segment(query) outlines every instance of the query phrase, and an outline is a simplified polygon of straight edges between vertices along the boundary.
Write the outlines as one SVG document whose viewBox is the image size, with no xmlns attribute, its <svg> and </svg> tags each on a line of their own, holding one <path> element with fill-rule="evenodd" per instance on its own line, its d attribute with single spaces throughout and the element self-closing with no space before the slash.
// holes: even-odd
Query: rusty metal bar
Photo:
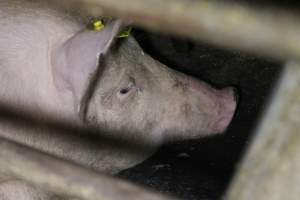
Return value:
<svg viewBox="0 0 300 200">
<path fill-rule="evenodd" d="M 293 200 L 298 200 L 300 196 L 299 184 L 300 184 L 300 105 L 300 63 L 289 62 L 286 67 L 278 89 L 269 108 L 257 130 L 253 143 L 250 147 L 232 183 L 226 199 L 231 200 L 280 200 L 284 199 Z"/>
<path fill-rule="evenodd" d="M 178 0 L 128 0 L 124 1 L 116 0 L 60 0 L 54 2 L 78 9 L 82 9 L 93 15 L 109 15 L 114 17 L 121 18 L 148 29 L 186 37 L 192 39 L 225 47 L 244 51 L 260 55 L 268 56 L 277 59 L 281 59 L 300 58 L 300 16 L 284 10 L 265 8 L 259 8 L 247 5 L 235 3 L 226 3 L 221 1 L 205 0 L 196 0 L 192 1 Z"/>
<path fill-rule="evenodd" d="M 38 151 L 23 145 L 1 138 L 0 141 L 0 171 L 5 172 L 5 174 L 15 178 L 24 180 L 37 186 L 54 192 L 57 194 L 70 196 L 79 198 L 83 200 L 142 200 L 175 200 L 175 198 L 168 197 L 142 188 L 118 179 L 107 176 L 63 160 Z"/>
</svg>

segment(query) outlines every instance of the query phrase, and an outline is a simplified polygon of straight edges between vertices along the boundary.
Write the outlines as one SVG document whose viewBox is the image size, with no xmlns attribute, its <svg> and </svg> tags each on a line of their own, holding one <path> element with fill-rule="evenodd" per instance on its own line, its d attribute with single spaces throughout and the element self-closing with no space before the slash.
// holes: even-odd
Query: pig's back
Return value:
<svg viewBox="0 0 300 200">
<path fill-rule="evenodd" d="M 25 108 L 33 109 L 39 112 L 44 112 L 55 115 L 68 117 L 72 116 L 73 108 L 68 99 L 62 99 L 57 92 L 53 82 L 51 63 L 51 50 L 81 29 L 80 24 L 71 20 L 66 16 L 60 12 L 49 8 L 45 5 L 37 3 L 30 3 L 26 1 L 12 0 L 0 0 L 0 85 L 0 101 L 8 102 Z"/>
</svg>

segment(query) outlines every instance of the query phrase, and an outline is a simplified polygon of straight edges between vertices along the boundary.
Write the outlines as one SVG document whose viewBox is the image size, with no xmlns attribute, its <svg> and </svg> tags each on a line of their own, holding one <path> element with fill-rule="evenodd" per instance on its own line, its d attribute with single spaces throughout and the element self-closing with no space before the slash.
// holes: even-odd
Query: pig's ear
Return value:
<svg viewBox="0 0 300 200">
<path fill-rule="evenodd" d="M 122 25 L 121 20 L 115 20 L 106 25 L 104 29 L 100 31 L 85 30 L 76 34 L 65 42 L 59 47 L 52 52 L 52 58 L 51 58 L 54 83 L 58 91 L 63 98 L 74 101 L 69 103 L 74 103 L 74 108 L 79 111 L 81 102 L 89 85 L 90 80 L 96 72 L 98 67 L 99 60 L 107 53 L 111 46 Z M 71 94 L 73 98 L 69 98 Z"/>
</svg>

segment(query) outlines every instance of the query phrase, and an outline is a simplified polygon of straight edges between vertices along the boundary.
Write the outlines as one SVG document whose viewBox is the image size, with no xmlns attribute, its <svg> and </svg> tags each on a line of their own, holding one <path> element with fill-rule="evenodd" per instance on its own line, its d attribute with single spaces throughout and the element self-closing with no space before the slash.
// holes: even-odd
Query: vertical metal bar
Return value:
<svg viewBox="0 0 300 200">
<path fill-rule="evenodd" d="M 300 191 L 299 187 L 300 183 L 300 63 L 293 62 L 289 62 L 286 67 L 278 88 L 272 100 L 273 100 L 260 125 L 258 128 L 252 144 L 241 165 L 232 183 L 228 193 L 226 199 L 231 200 L 298 200 L 300 196 Z"/>
</svg>

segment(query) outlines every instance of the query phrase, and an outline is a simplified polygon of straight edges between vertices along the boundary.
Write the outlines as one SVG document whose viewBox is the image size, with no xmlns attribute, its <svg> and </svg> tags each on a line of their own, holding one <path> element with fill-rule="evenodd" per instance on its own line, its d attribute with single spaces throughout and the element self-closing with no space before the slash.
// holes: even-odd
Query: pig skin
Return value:
<svg viewBox="0 0 300 200">
<path fill-rule="evenodd" d="M 112 174 L 135 165 L 148 157 L 163 143 L 185 139 L 192 139 L 223 132 L 227 127 L 233 117 L 236 106 L 233 88 L 218 90 L 201 81 L 170 69 L 144 53 L 133 38 L 117 42 L 115 46 L 111 47 L 112 41 L 115 37 L 119 26 L 118 21 L 113 22 L 100 32 L 95 32 L 85 29 L 87 17 L 71 14 L 52 5 L 34 0 L 30 1 L 20 0 L 0 0 L 0 96 L 1 102 L 7 102 L 20 108 L 24 108 L 44 117 L 49 116 L 65 121 L 82 125 L 96 127 L 103 132 L 119 136 L 120 140 L 124 139 L 143 144 L 147 147 L 143 154 L 136 155 L 118 151 L 118 147 L 107 147 L 99 148 L 85 144 L 81 144 L 80 140 L 75 140 L 69 143 L 56 133 L 57 138 L 52 138 L 50 133 L 45 130 L 36 130 L 40 135 L 36 138 L 36 133 L 24 133 L 20 127 L 15 128 L 13 124 L 0 124 L 1 136 L 11 139 L 89 167 Z M 28 185 L 22 181 L 10 179 L 3 176 L 0 186 L 0 199 L 7 200 L 17 199 L 22 200 L 49 200 L 59 199 L 56 195 Z"/>
</svg>

